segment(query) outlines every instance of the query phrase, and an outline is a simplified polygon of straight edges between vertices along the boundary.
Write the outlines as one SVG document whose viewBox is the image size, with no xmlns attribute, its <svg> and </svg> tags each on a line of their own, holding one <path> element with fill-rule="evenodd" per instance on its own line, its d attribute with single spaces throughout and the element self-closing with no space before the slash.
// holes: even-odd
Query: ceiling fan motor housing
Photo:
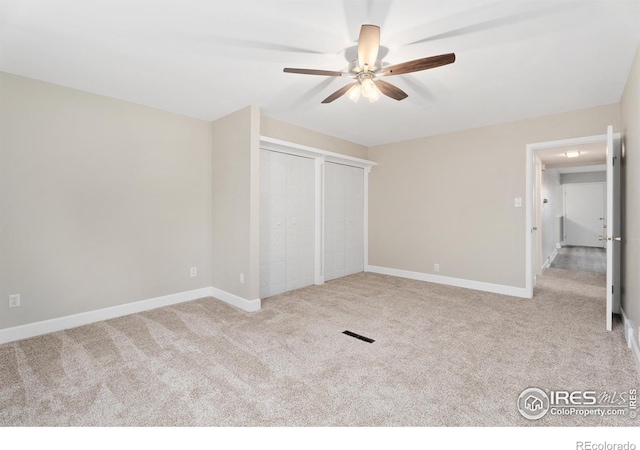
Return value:
<svg viewBox="0 0 640 450">
<path fill-rule="evenodd" d="M 350 62 L 348 71 L 350 72 L 348 73 L 353 73 L 357 74 L 363 72 L 364 72 L 364 68 L 359 66 L 359 62 L 356 58 L 356 60 Z M 368 67 L 368 71 L 373 72 L 377 71 L 382 68 L 382 62 L 380 59 L 376 59 L 375 63 L 373 67 Z"/>
</svg>

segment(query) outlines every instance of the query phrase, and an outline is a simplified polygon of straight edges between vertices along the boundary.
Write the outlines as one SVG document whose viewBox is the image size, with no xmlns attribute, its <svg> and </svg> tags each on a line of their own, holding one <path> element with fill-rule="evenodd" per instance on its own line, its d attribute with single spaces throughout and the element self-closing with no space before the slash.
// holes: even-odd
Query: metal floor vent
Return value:
<svg viewBox="0 0 640 450">
<path fill-rule="evenodd" d="M 376 341 L 374 340 L 369 338 L 346 330 L 342 333 L 347 335 L 363 341 L 368 343 L 372 343 Z"/>
</svg>

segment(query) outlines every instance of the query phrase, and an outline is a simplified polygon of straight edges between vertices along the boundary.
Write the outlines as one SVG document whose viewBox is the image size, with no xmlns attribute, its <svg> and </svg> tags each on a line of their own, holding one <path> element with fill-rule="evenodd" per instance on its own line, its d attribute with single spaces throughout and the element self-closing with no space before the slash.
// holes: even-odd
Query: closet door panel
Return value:
<svg viewBox="0 0 640 450">
<path fill-rule="evenodd" d="M 296 289 L 314 284 L 315 279 L 315 163 L 312 159 L 288 155 L 287 162 L 287 290 Z"/>
<path fill-rule="evenodd" d="M 325 229 L 325 281 L 344 276 L 345 272 L 345 218 L 346 200 L 345 196 L 346 178 L 346 166 L 332 163 L 325 163 L 325 215 L 324 219 Z"/>
<path fill-rule="evenodd" d="M 260 215 L 260 294 L 262 298 L 278 294 L 286 291 L 286 184 L 286 155 L 267 151 L 261 149 L 261 192 Z"/>
<path fill-rule="evenodd" d="M 331 163 L 326 163 L 325 168 L 325 280 L 329 280 L 355 273 L 363 272 L 364 268 L 364 169 Z"/>
<path fill-rule="evenodd" d="M 261 195 L 260 218 L 260 297 L 265 298 L 315 283 L 315 164 L 313 159 L 306 158 L 265 150 L 261 150 Z"/>
<path fill-rule="evenodd" d="M 359 168 L 351 167 L 346 167 L 345 198 L 345 275 L 347 275 L 364 271 L 364 170 Z"/>
</svg>

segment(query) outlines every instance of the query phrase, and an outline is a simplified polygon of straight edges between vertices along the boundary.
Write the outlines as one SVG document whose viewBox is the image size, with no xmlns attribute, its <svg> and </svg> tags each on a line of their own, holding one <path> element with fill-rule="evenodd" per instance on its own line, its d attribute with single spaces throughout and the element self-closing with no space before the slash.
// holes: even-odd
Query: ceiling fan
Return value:
<svg viewBox="0 0 640 450">
<path fill-rule="evenodd" d="M 340 77 L 350 77 L 356 80 L 338 90 L 322 101 L 322 103 L 330 103 L 346 94 L 356 103 L 361 95 L 373 102 L 378 100 L 382 94 L 399 101 L 409 96 L 397 87 L 378 78 L 386 76 L 405 74 L 429 69 L 449 64 L 455 62 L 455 54 L 452 53 L 423 58 L 394 65 L 383 67 L 382 62 L 377 58 L 380 46 L 380 28 L 375 25 L 366 24 L 361 26 L 358 42 L 358 58 L 350 63 L 348 72 L 292 68 L 285 68 L 284 72 L 291 73 Z"/>
</svg>

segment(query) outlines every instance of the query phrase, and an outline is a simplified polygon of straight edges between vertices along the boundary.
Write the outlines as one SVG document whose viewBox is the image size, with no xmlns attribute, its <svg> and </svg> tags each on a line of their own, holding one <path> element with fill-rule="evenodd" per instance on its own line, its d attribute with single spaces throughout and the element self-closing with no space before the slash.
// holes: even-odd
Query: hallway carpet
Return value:
<svg viewBox="0 0 640 450">
<path fill-rule="evenodd" d="M 606 274 L 606 249 L 602 248 L 575 246 L 565 246 L 558 250 L 558 253 L 550 265 L 551 268 L 584 271 Z"/>
</svg>

